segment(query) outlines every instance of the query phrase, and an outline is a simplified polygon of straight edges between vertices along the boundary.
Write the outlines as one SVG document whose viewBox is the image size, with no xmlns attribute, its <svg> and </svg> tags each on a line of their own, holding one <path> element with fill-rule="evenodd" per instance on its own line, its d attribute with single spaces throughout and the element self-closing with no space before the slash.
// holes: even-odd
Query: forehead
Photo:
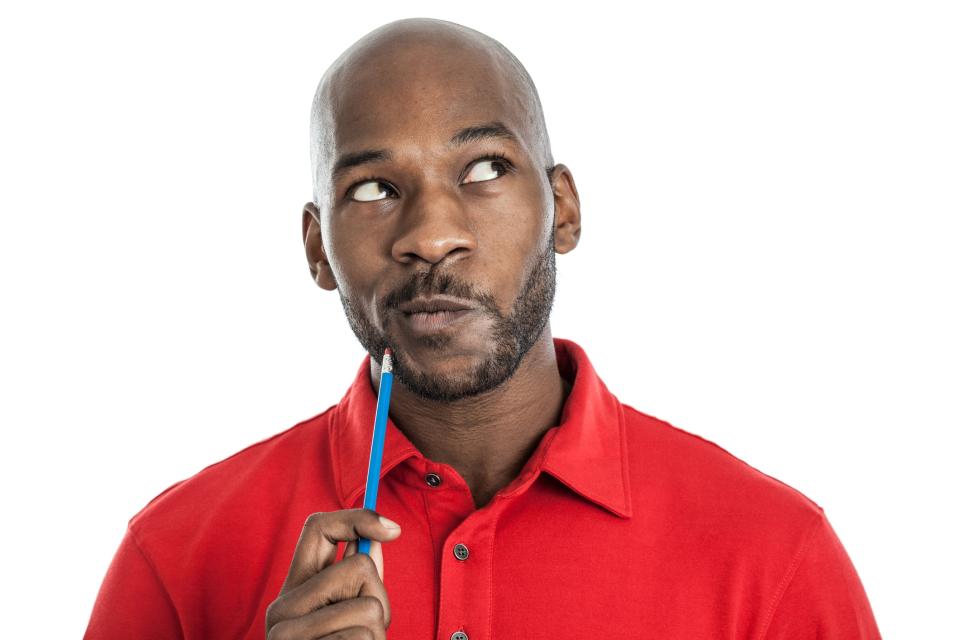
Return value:
<svg viewBox="0 0 960 640">
<path fill-rule="evenodd" d="M 349 60 L 331 77 L 328 124 L 334 153 L 350 152 L 370 147 L 401 147 L 447 140 L 453 131 L 476 123 L 498 121 L 515 131 L 521 139 L 529 139 L 524 124 L 529 121 L 529 106 L 514 69 L 503 57 L 479 45 L 458 47 L 423 45 L 375 52 Z"/>
</svg>

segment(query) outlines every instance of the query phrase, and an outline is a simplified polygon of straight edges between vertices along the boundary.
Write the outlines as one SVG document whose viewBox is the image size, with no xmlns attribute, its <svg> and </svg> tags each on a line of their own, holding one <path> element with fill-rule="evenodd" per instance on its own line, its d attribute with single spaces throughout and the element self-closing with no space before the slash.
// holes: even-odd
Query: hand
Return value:
<svg viewBox="0 0 960 640">
<path fill-rule="evenodd" d="M 350 509 L 330 512 L 317 512 L 308 517 L 296 547 L 287 577 L 276 600 L 269 605 L 266 614 L 266 636 L 268 640 L 287 640 L 324 638 L 385 640 L 390 620 L 390 608 L 383 581 L 383 563 L 381 543 L 395 539 L 400 533 L 400 529 L 385 526 L 374 511 L 366 509 Z M 357 539 L 362 536 L 371 540 L 370 555 L 357 553 Z M 340 541 L 348 542 L 342 561 L 334 563 Z"/>
</svg>

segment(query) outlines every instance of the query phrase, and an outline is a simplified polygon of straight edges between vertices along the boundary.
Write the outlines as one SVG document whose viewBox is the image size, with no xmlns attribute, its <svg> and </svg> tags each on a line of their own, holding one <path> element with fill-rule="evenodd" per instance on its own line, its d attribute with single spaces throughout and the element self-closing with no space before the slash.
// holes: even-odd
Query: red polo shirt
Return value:
<svg viewBox="0 0 960 640">
<path fill-rule="evenodd" d="M 716 445 L 622 404 L 599 379 L 584 351 L 571 340 L 554 339 L 561 376 L 573 384 L 558 425 L 548 430 L 519 475 L 481 509 L 475 509 L 467 484 L 453 467 L 426 459 L 389 420 L 377 510 L 402 525 L 401 536 L 383 545 L 385 585 L 393 612 L 388 636 L 395 640 L 449 639 L 458 631 L 467 640 L 612 637 L 625 638 L 848 639 L 880 637 L 859 577 L 819 506 L 794 489 L 758 471 Z M 342 401 L 318 415 L 207 468 L 161 493 L 133 518 L 101 587 L 85 637 L 91 639 L 136 638 L 264 638 L 265 609 L 278 595 L 305 519 L 313 512 L 361 507 L 376 400 L 370 380 L 368 355 Z"/>
</svg>

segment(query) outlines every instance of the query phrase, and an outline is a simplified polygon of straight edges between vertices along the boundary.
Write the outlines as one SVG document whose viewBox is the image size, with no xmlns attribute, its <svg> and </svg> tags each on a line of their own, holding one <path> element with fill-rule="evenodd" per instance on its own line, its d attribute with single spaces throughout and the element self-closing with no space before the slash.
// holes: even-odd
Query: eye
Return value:
<svg viewBox="0 0 960 640">
<path fill-rule="evenodd" d="M 468 183 L 492 180 L 501 176 L 508 172 L 507 163 L 503 160 L 492 158 L 490 159 L 484 159 L 474 164 L 463 181 L 463 183 Z"/>
<path fill-rule="evenodd" d="M 394 190 L 385 183 L 377 180 L 368 180 L 356 184 L 351 190 L 350 198 L 357 201 L 365 202 L 381 200 L 387 197 Z"/>
</svg>

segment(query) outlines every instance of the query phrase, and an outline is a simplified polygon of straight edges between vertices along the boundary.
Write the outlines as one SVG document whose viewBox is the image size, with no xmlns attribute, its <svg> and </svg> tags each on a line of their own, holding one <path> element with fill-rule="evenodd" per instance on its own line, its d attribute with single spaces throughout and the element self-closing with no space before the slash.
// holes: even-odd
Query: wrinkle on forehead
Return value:
<svg viewBox="0 0 960 640">
<path fill-rule="evenodd" d="M 399 117 L 411 113 L 410 105 L 418 106 L 413 112 L 420 118 L 429 118 L 432 110 L 454 110 L 484 103 L 492 104 L 516 121 L 518 132 L 536 161 L 545 169 L 553 164 L 543 113 L 535 86 L 523 66 L 502 44 L 486 35 L 455 23 L 427 18 L 415 18 L 392 22 L 373 30 L 344 51 L 325 72 L 316 91 L 311 112 L 311 157 L 314 185 L 314 201 L 320 208 L 329 184 L 329 172 L 339 141 L 384 116 L 383 109 Z M 378 95 L 387 95 L 390 99 L 379 101 L 380 111 L 368 113 L 357 107 L 368 102 Z M 430 100 L 431 93 L 446 92 L 445 101 Z"/>
</svg>

